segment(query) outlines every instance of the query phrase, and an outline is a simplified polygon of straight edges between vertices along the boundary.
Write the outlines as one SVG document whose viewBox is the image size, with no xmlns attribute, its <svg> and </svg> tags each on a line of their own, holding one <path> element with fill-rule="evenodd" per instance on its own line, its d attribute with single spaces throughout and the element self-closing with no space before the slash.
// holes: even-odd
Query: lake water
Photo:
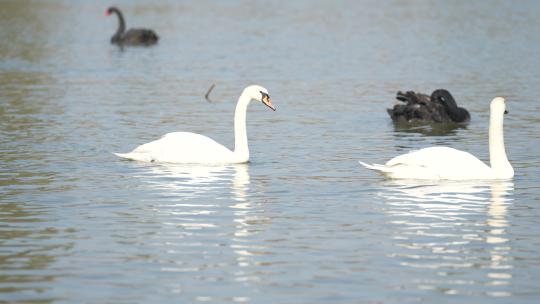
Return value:
<svg viewBox="0 0 540 304">
<path fill-rule="evenodd" d="M 540 297 L 540 180 L 539 157 L 540 1 L 114 1 L 125 13 L 128 27 L 152 27 L 161 38 L 157 47 L 120 49 L 108 43 L 118 23 L 115 17 L 102 16 L 110 1 L 1 1 L 0 11 L 0 302 L 71 303 L 236 303 L 536 303 Z M 380 162 L 410 150 L 433 145 L 446 145 L 471 152 L 488 162 L 487 137 L 490 100 L 496 96 L 506 96 L 509 113 L 505 118 L 506 150 L 517 174 L 511 182 L 451 182 L 391 181 L 358 165 L 357 161 Z M 252 162 L 244 165 L 204 167 L 140 163 L 119 159 L 111 152 L 124 152 L 173 130 L 203 133 L 233 148 L 233 117 L 235 103 L 244 86 L 257 83 L 267 88 L 277 109 L 276 113 L 254 102 L 248 110 L 248 133 Z M 384 109 L 393 105 L 396 90 L 414 90 L 427 93 L 445 87 L 471 112 L 472 122 L 464 128 L 395 128 Z M 207 103 L 202 96 L 213 82 L 217 85 L 211 97 L 220 102 Z"/>
</svg>

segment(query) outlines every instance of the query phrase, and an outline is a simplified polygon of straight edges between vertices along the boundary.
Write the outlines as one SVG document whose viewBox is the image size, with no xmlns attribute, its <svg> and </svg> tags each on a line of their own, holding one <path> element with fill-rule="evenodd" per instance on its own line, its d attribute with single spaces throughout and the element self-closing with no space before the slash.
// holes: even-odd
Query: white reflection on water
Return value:
<svg viewBox="0 0 540 304">
<path fill-rule="evenodd" d="M 239 166 L 205 166 L 191 165 L 169 164 L 153 164 L 148 166 L 143 175 L 138 175 L 153 188 L 157 190 L 162 190 L 164 194 L 173 194 L 183 193 L 188 195 L 192 194 L 191 198 L 195 198 L 199 194 L 221 187 L 223 183 L 231 179 L 235 170 L 248 170 Z"/>
<path fill-rule="evenodd" d="M 234 273 L 234 280 L 243 283 L 251 281 L 256 282 L 261 281 L 260 273 L 255 270 L 262 263 L 258 260 L 270 253 L 268 247 L 258 242 L 252 242 L 253 238 L 259 233 L 265 230 L 270 221 L 269 217 L 265 215 L 265 211 L 263 203 L 248 196 L 250 181 L 247 164 L 240 169 L 235 171 L 232 190 L 234 194 L 233 199 L 235 202 L 228 207 L 233 210 L 234 232 L 231 238 L 231 248 L 234 252 L 235 256 L 235 264 L 243 269 Z"/>
<path fill-rule="evenodd" d="M 488 274 L 488 278 L 492 280 L 488 283 L 494 286 L 510 284 L 509 280 L 513 277 L 509 270 L 513 268 L 509 261 L 511 261 L 510 254 L 512 247 L 508 244 L 509 240 L 506 229 L 509 225 L 507 218 L 508 208 L 509 202 L 512 198 L 505 198 L 513 189 L 513 183 L 509 182 L 506 183 L 495 183 L 491 184 L 492 195 L 490 205 L 489 203 L 487 212 L 488 214 L 487 224 L 490 229 L 486 237 L 486 243 L 494 245 L 491 249 L 490 254 L 490 260 L 491 262 L 489 267 L 491 270 Z M 512 292 L 496 290 L 497 291 L 490 291 L 486 294 L 493 296 L 511 296 Z"/>
<path fill-rule="evenodd" d="M 393 238 L 398 249 L 389 255 L 398 260 L 400 265 L 406 268 L 421 270 L 425 277 L 419 276 L 411 283 L 420 289 L 438 290 L 446 294 L 469 294 L 480 293 L 491 296 L 512 296 L 509 287 L 511 278 L 512 260 L 510 253 L 512 249 L 509 244 L 507 212 L 514 188 L 513 182 L 507 181 L 436 182 L 426 185 L 422 181 L 408 180 L 394 180 L 385 182 L 386 190 L 377 194 L 387 199 L 387 214 L 390 218 L 390 223 L 396 226 Z M 481 269 L 482 276 L 472 275 L 464 269 Z M 474 290 L 466 286 L 482 286 Z"/>
<path fill-rule="evenodd" d="M 153 192 L 163 198 L 158 205 L 153 205 L 154 211 L 165 216 L 175 224 L 190 229 L 218 227 L 228 223 L 218 221 L 220 217 L 226 216 L 227 208 L 240 209 L 246 209 L 250 206 L 246 201 L 250 180 L 247 164 L 215 166 L 183 165 L 175 164 L 152 164 L 144 168 L 143 174 L 137 175 Z M 197 215 L 205 215 L 205 217 L 197 217 Z M 178 220 L 184 222 L 179 224 Z"/>
<path fill-rule="evenodd" d="M 239 282 L 260 281 L 260 274 L 255 271 L 256 267 L 264 262 L 265 256 L 272 254 L 267 247 L 253 240 L 256 235 L 265 230 L 270 220 L 265 214 L 263 201 L 257 200 L 250 196 L 250 180 L 249 168 L 247 164 L 221 166 L 205 166 L 163 165 L 148 166 L 144 173 L 138 176 L 150 188 L 164 198 L 151 207 L 153 215 L 157 216 L 162 227 L 152 244 L 173 257 L 166 258 L 167 261 L 174 260 L 175 266 L 170 265 L 160 270 L 170 272 L 193 272 L 200 281 L 222 281 L 230 279 Z M 220 269 L 232 265 L 240 266 L 242 271 L 236 271 L 232 277 L 224 277 Z M 209 264 L 193 259 L 193 254 L 200 257 Z M 201 290 L 199 294 L 207 294 L 208 290 Z M 218 301 L 209 294 L 208 299 Z M 172 287 L 182 290 L 182 285 Z"/>
</svg>

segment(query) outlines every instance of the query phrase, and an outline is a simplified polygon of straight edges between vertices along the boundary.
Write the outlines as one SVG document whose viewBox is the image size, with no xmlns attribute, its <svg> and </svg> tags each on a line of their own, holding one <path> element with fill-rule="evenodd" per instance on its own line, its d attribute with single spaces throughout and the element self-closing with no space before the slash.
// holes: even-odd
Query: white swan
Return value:
<svg viewBox="0 0 540 304">
<path fill-rule="evenodd" d="M 236 106 L 234 122 L 235 144 L 235 149 L 232 151 L 208 137 L 199 134 L 187 132 L 178 132 L 168 133 L 158 140 L 153 141 L 139 146 L 129 153 L 113 153 L 117 156 L 128 159 L 142 161 L 174 163 L 209 164 L 245 163 L 249 161 L 249 152 L 246 128 L 246 113 L 247 107 L 252 100 L 256 100 L 262 102 L 272 110 L 276 110 L 271 101 L 266 89 L 257 85 L 252 85 L 245 88 L 239 98 Z"/>
<path fill-rule="evenodd" d="M 470 153 L 447 147 L 432 147 L 410 152 L 406 154 L 398 156 L 388 161 L 385 165 L 375 164 L 371 165 L 360 162 L 364 166 L 369 169 L 379 171 L 391 178 L 432 179 L 457 180 L 484 179 L 511 179 L 514 175 L 514 170 L 509 162 L 505 151 L 503 129 L 503 117 L 507 112 L 505 109 L 505 100 L 501 97 L 497 97 L 492 100 L 490 108 L 489 146 L 490 160 L 491 168 Z"/>
</svg>

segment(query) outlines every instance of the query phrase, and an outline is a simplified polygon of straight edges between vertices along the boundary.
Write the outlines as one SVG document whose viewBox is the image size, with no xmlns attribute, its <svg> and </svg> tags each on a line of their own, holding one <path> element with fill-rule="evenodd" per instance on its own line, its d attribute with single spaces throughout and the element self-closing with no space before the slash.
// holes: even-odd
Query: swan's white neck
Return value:
<svg viewBox="0 0 540 304">
<path fill-rule="evenodd" d="M 490 166 L 493 170 L 495 175 L 499 178 L 510 178 L 514 176 L 514 171 L 512 167 L 507 158 L 504 141 L 503 126 L 503 114 L 497 115 L 491 112 L 490 116 L 489 139 Z"/>
<path fill-rule="evenodd" d="M 247 107 L 251 101 L 251 97 L 244 91 L 239 98 L 236 108 L 235 113 L 234 123 L 235 139 L 235 144 L 234 153 L 236 157 L 242 160 L 249 161 L 249 152 L 247 136 L 246 123 L 246 115 Z"/>
</svg>

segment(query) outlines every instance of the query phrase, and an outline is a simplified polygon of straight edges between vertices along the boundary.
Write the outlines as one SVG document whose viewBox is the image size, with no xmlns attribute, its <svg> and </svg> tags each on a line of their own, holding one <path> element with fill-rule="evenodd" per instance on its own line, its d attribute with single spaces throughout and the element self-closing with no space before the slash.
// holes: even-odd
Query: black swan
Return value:
<svg viewBox="0 0 540 304">
<path fill-rule="evenodd" d="M 156 44 L 159 38 L 156 33 L 152 30 L 146 29 L 130 29 L 127 31 L 125 31 L 125 23 L 123 15 L 119 9 L 115 7 L 109 7 L 106 12 L 106 17 L 114 13 L 118 16 L 119 22 L 118 30 L 116 32 L 111 38 L 111 43 L 121 45 L 142 45 L 146 46 Z"/>
<path fill-rule="evenodd" d="M 387 109 L 387 111 L 394 122 L 399 123 L 407 123 L 444 122 L 465 123 L 470 121 L 470 114 L 465 108 L 458 107 L 452 95 L 447 90 L 439 89 L 434 91 L 430 96 L 412 91 L 408 91 L 404 93 L 398 90 L 396 99 L 407 104 L 397 104 L 391 109 Z"/>
</svg>

